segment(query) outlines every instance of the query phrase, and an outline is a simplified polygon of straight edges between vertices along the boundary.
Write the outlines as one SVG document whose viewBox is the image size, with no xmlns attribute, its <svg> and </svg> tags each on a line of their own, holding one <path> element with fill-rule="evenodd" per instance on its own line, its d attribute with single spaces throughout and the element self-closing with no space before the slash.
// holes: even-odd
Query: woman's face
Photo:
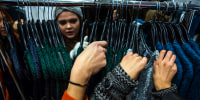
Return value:
<svg viewBox="0 0 200 100">
<path fill-rule="evenodd" d="M 7 37 L 7 34 L 5 30 L 5 28 L 3 24 L 3 19 L 5 16 L 0 10 L 0 32 L 1 36 L 5 37 L 6 35 Z"/>
<path fill-rule="evenodd" d="M 64 36 L 70 39 L 72 39 L 77 36 L 80 28 L 80 21 L 79 17 L 75 14 L 71 12 L 67 11 L 63 11 L 58 17 L 57 22 L 58 20 L 59 26 L 61 31 Z"/>
</svg>

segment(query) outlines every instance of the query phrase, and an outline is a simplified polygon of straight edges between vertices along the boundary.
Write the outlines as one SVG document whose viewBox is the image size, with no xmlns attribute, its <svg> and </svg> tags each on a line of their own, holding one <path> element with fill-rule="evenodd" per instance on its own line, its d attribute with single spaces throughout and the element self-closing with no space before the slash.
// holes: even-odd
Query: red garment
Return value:
<svg viewBox="0 0 200 100">
<path fill-rule="evenodd" d="M 62 97 L 62 100 L 77 100 L 71 96 L 67 93 L 67 91 L 66 89 Z M 88 100 L 88 97 L 86 95 L 83 100 Z"/>
</svg>

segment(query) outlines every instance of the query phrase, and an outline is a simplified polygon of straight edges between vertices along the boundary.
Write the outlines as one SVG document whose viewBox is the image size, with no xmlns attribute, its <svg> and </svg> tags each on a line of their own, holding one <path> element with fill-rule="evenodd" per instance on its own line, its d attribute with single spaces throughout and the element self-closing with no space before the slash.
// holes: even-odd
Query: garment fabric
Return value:
<svg viewBox="0 0 200 100">
<path fill-rule="evenodd" d="M 191 38 L 188 42 L 194 51 L 200 56 L 200 49 L 198 44 Z"/>
<path fill-rule="evenodd" d="M 132 79 L 131 78 L 122 68 L 119 63 L 117 67 L 116 65 L 116 69 L 115 67 L 111 72 L 107 73 L 107 74 L 99 84 L 95 87 L 94 91 L 95 99 L 93 98 L 92 100 L 94 99 L 95 100 L 124 100 L 126 95 L 138 84 L 138 82 Z"/>
<path fill-rule="evenodd" d="M 153 98 L 152 94 L 151 96 L 151 91 L 154 87 L 152 75 L 153 75 L 153 65 L 154 61 L 158 55 L 160 53 L 157 51 L 152 52 L 146 44 L 144 39 L 144 35 L 145 34 L 136 32 L 135 34 L 136 34 L 135 42 L 137 42 L 135 46 L 135 49 L 136 47 L 138 52 L 137 52 L 140 56 L 144 56 L 145 55 L 148 59 L 148 61 L 146 65 L 144 70 L 140 73 L 140 75 L 138 79 L 139 84 L 137 85 L 129 95 L 130 97 L 131 95 L 131 100 L 149 100 Z"/>
<path fill-rule="evenodd" d="M 63 95 L 61 100 L 77 100 L 71 96 L 67 93 L 67 90 L 65 90 L 64 95 Z M 82 99 L 84 100 L 88 100 L 88 97 L 86 96 Z"/>
<path fill-rule="evenodd" d="M 35 74 L 37 74 L 33 76 L 37 78 L 37 79 L 41 79 L 41 69 L 39 60 L 38 55 L 36 49 L 36 47 L 34 43 L 33 39 L 29 38 L 31 39 L 28 39 L 29 44 L 31 53 L 32 54 L 34 65 L 36 70 Z"/>
<path fill-rule="evenodd" d="M 165 50 L 165 47 L 159 42 L 157 42 L 156 45 L 156 49 L 160 51 L 163 50 Z"/>
<path fill-rule="evenodd" d="M 193 68 L 193 63 L 188 59 L 187 55 L 186 55 L 181 47 L 177 41 L 174 41 L 173 43 L 173 47 L 177 57 L 180 59 L 182 65 L 183 71 L 182 80 L 178 90 L 179 90 L 179 94 L 184 97 L 185 97 L 185 96 L 188 92 L 189 88 L 193 78 L 194 73 Z"/>
<path fill-rule="evenodd" d="M 184 52 L 192 63 L 193 63 L 194 67 L 193 65 L 194 72 L 194 76 L 188 92 L 185 94 L 188 100 L 199 100 L 200 98 L 200 94 L 199 96 L 200 92 L 200 89 L 199 91 L 200 85 L 199 86 L 200 78 L 200 56 L 198 56 L 198 55 L 192 48 L 188 43 L 183 43 L 185 44 L 181 44 L 183 45 L 181 46 L 184 51 Z"/>
</svg>

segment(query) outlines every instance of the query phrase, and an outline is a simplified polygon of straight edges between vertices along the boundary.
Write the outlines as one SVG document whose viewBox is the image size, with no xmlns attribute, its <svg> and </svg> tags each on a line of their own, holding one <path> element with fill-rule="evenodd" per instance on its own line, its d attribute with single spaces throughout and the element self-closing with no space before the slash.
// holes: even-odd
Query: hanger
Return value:
<svg viewBox="0 0 200 100">
<path fill-rule="evenodd" d="M 131 29 L 132 29 L 133 25 L 132 26 L 134 12 L 134 3 L 133 1 L 132 8 L 131 19 L 131 23 L 130 21 L 128 28 L 127 38 L 125 46 L 127 48 L 129 48 L 131 43 L 129 42 L 134 42 L 130 40 L 133 40 L 129 37 L 131 37 L 131 33 L 133 33 Z M 128 1 L 127 0 L 127 2 L 128 2 Z"/>
<path fill-rule="evenodd" d="M 42 25 L 43 31 L 47 34 L 44 34 L 45 39 L 44 37 L 45 42 L 47 40 L 48 40 L 48 44 L 46 45 L 50 45 L 51 48 L 53 46 L 52 39 L 51 39 L 48 27 L 45 17 L 47 16 L 45 16 L 45 12 L 46 10 L 44 6 L 43 16 L 44 18 L 42 21 Z M 45 7 L 45 0 L 43 0 L 43 4 Z M 49 2 L 48 4 L 48 12 L 49 14 Z M 48 19 L 49 19 L 49 15 L 48 14 Z"/>
<path fill-rule="evenodd" d="M 107 17 L 106 15 L 105 22 L 103 28 L 103 29 L 100 40 L 101 41 L 105 39 L 106 31 L 106 30 L 108 26 L 107 24 L 109 23 L 109 17 L 110 13 L 112 10 L 110 7 L 107 13 Z"/>
<path fill-rule="evenodd" d="M 126 20 L 125 18 L 124 20 L 124 14 L 122 13 L 124 13 L 123 10 L 124 10 L 123 7 L 123 0 L 121 6 L 120 4 L 120 9 L 122 12 L 120 15 L 121 15 L 120 22 L 119 20 L 119 25 L 118 30 L 119 28 L 118 37 L 118 41 L 117 43 L 116 41 L 117 45 L 116 49 L 120 49 L 121 45 L 123 45 L 123 41 L 121 40 L 123 36 L 124 33 L 125 35 L 124 31 L 126 30 L 123 30 L 125 26 Z"/>
<path fill-rule="evenodd" d="M 83 4 L 83 20 L 84 20 L 82 25 L 81 34 L 80 47 L 83 48 L 84 34 L 86 31 L 86 29 L 88 25 L 87 26 L 88 22 L 87 24 L 88 20 L 86 19 L 85 18 L 85 12 L 84 1 Z"/>
<path fill-rule="evenodd" d="M 174 28 L 173 29 L 172 23 L 165 23 L 168 30 L 169 38 L 169 42 L 172 43 L 175 41 L 177 41 Z"/>
<path fill-rule="evenodd" d="M 28 48 L 26 40 L 24 31 L 22 25 L 20 18 L 19 9 L 19 0 L 18 0 L 17 4 L 18 2 L 18 26 L 17 24 L 18 30 L 19 32 L 21 37 L 20 38 L 23 42 L 23 44 L 26 51 Z M 23 1 L 23 3 L 24 3 L 24 2 Z"/>
<path fill-rule="evenodd" d="M 128 2 L 127 0 L 126 9 L 126 15 L 124 23 L 123 34 L 122 39 L 122 43 L 120 48 L 124 48 L 126 44 L 127 43 L 123 43 L 126 42 L 125 39 L 125 35 L 127 34 L 126 30 L 129 28 L 127 24 L 128 24 L 127 21 L 128 17 L 127 13 L 128 15 Z M 129 31 L 129 30 L 128 29 L 128 31 Z M 129 35 L 128 36 L 129 38 Z"/>
<path fill-rule="evenodd" d="M 95 18 L 95 22 L 94 20 L 91 31 L 89 38 L 89 43 L 94 42 L 92 41 L 97 40 L 93 38 L 95 38 L 95 32 L 97 24 L 96 26 L 97 22 L 98 24 L 97 18 L 98 20 L 98 10 L 99 6 L 97 2 L 96 13 Z"/>
<path fill-rule="evenodd" d="M 179 25 L 180 24 L 172 24 L 172 28 L 173 27 L 175 31 L 175 36 L 178 38 L 176 38 L 178 42 L 178 43 L 182 44 L 186 42 L 184 38 L 183 39 L 182 31 Z"/>
<path fill-rule="evenodd" d="M 183 34 L 184 39 L 187 41 L 189 41 L 190 37 L 190 36 L 184 24 L 182 23 L 179 24 Z"/>
<path fill-rule="evenodd" d="M 42 35 L 40 35 L 42 39 L 43 37 L 43 44 L 46 38 L 45 34 L 44 29 L 40 20 L 39 17 L 40 13 L 39 15 L 39 0 L 37 1 L 38 9 L 38 18 L 36 24 L 36 25 L 39 30 L 39 33 Z M 43 13 L 43 19 L 44 17 L 44 11 Z M 44 9 L 45 9 L 45 8 L 44 7 Z"/>
<path fill-rule="evenodd" d="M 96 8 L 98 8 L 97 15 L 96 23 L 95 28 L 93 41 L 96 41 L 100 39 L 97 39 L 97 31 L 99 26 L 100 20 L 99 16 L 101 9 L 101 3 L 100 1 L 100 6 Z"/>
<path fill-rule="evenodd" d="M 108 22 L 107 37 L 107 43 L 108 45 L 106 46 L 111 47 L 110 44 L 111 44 L 110 41 L 111 33 L 112 25 L 111 27 L 112 23 L 113 22 Z"/>
<path fill-rule="evenodd" d="M 30 6 L 29 9 L 27 9 L 31 11 L 31 15 L 30 13 L 31 19 L 29 19 L 28 24 L 27 22 L 28 28 L 27 32 L 29 30 L 30 35 L 29 33 L 30 37 L 32 36 L 33 39 L 36 46 L 37 48 L 39 45 L 39 44 L 36 34 L 35 33 L 37 32 L 35 32 L 33 24 L 34 24 L 33 16 L 32 11 L 31 10 L 33 9 L 30 10 Z M 27 2 L 29 3 L 27 4 L 31 6 L 31 4 L 29 0 Z"/>
</svg>

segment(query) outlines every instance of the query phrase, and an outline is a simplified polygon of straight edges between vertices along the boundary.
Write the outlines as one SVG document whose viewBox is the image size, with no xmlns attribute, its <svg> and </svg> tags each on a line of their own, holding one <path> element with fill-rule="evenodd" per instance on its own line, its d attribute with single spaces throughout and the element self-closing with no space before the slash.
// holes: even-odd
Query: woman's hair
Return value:
<svg viewBox="0 0 200 100">
<path fill-rule="evenodd" d="M 5 19 L 12 25 L 13 25 L 13 21 L 11 17 L 3 7 L 0 7 L 0 13 L 3 13 L 5 15 Z"/>
<path fill-rule="evenodd" d="M 5 15 L 4 19 L 5 17 L 6 21 L 10 23 L 11 25 L 11 27 L 14 23 L 12 18 L 8 13 L 3 7 L 0 7 L 0 13 L 4 14 Z M 13 32 L 17 39 L 19 39 L 19 34 L 13 31 Z"/>
</svg>

